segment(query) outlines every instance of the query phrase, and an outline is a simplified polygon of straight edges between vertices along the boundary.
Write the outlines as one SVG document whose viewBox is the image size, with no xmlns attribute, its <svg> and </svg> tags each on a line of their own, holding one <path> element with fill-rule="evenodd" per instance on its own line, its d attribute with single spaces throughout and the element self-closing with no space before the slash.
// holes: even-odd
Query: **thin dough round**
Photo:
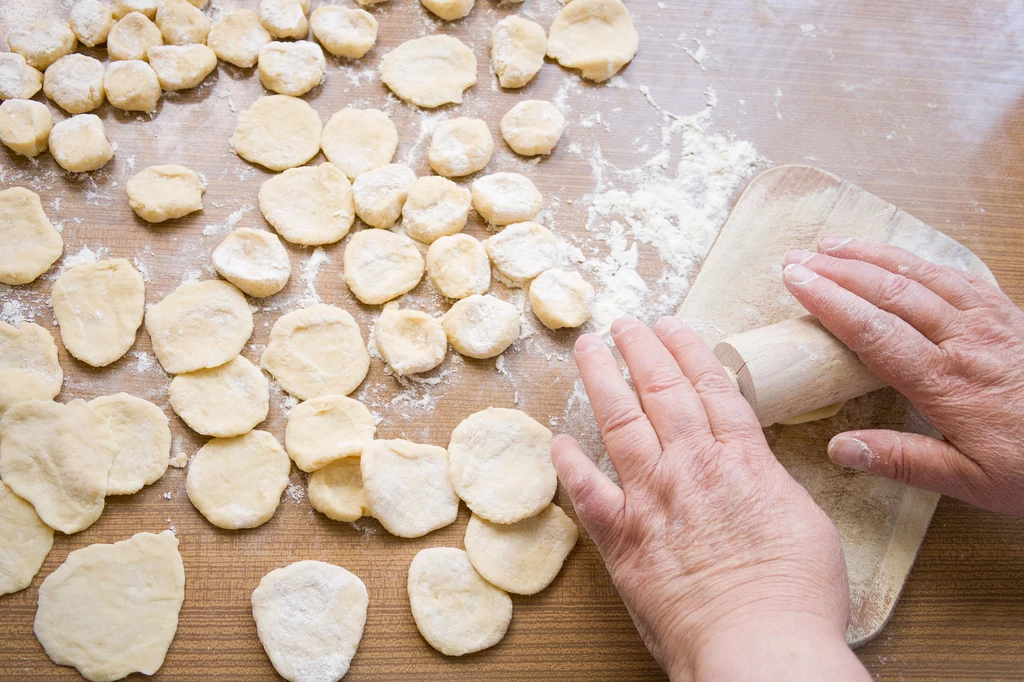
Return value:
<svg viewBox="0 0 1024 682">
<path fill-rule="evenodd" d="M 500 172 L 485 176 L 475 181 L 472 187 L 472 200 L 474 208 L 488 223 L 500 226 L 532 220 L 543 206 L 543 196 L 531 180 L 525 176 L 517 173 Z"/>
<path fill-rule="evenodd" d="M 156 109 L 162 95 L 162 91 L 157 74 L 147 62 L 139 60 L 114 61 L 108 65 L 104 79 L 104 84 L 107 100 L 113 107 L 127 111 L 151 112 Z"/>
<path fill-rule="evenodd" d="M 245 434 L 266 419 L 269 409 L 269 383 L 258 368 L 240 354 L 222 366 L 177 375 L 171 382 L 169 389 L 169 401 L 174 412 L 194 431 L 202 435 L 223 438 L 228 438 Z"/>
<path fill-rule="evenodd" d="M 132 494 L 157 481 L 162 477 L 168 466 L 172 439 L 168 419 L 159 407 L 148 401 L 122 392 L 93 399 L 88 404 L 97 414 L 106 419 L 119 449 L 111 464 L 107 479 L 106 496 Z"/>
<path fill-rule="evenodd" d="M 58 360 L 56 344 L 48 331 L 35 323 L 23 322 L 16 327 L 0 320 L 0 418 L 15 403 L 30 400 L 50 400 L 60 392 L 63 380 L 63 372 Z"/>
<path fill-rule="evenodd" d="M 549 30 L 547 54 L 566 68 L 579 69 L 583 78 L 597 82 L 603 82 L 611 78 L 633 59 L 638 49 L 638 36 L 627 8 L 620 0 L 575 0 L 559 11 Z"/>
<path fill-rule="evenodd" d="M 363 222 L 372 227 L 385 229 L 393 226 L 400 216 L 410 191 L 417 179 L 413 170 L 407 166 L 399 164 L 391 164 L 360 174 L 351 185 L 356 214 Z"/>
<path fill-rule="evenodd" d="M 237 228 L 229 234 L 213 252 L 212 257 L 215 268 L 219 274 L 246 294 L 255 297 L 266 297 L 280 292 L 286 285 L 290 277 L 291 265 L 288 253 L 276 235 L 264 230 L 256 230 L 249 228 Z"/>
<path fill-rule="evenodd" d="M 54 531 L 41 520 L 30 503 L 15 495 L 7 485 L 0 481 L 0 595 L 10 594 L 24 589 L 30 585 L 52 547 Z"/>
<path fill-rule="evenodd" d="M 557 243 L 553 234 L 546 227 L 534 222 L 511 224 L 500 232 L 486 240 L 485 249 L 494 266 L 503 277 L 516 285 L 524 285 L 544 271 L 554 267 L 557 255 Z"/>
<path fill-rule="evenodd" d="M 462 103 L 463 91 L 476 84 L 477 61 L 472 50 L 456 38 L 445 35 L 431 35 L 405 42 L 386 55 L 381 62 L 381 79 L 398 97 L 420 107 L 434 108 L 447 104 Z"/>
<path fill-rule="evenodd" d="M 274 39 L 262 25 L 258 14 L 252 10 L 242 9 L 228 14 L 225 18 L 213 24 L 207 39 L 207 45 L 213 49 L 219 59 L 242 68 L 250 68 L 256 65 L 260 49 Z"/>
<path fill-rule="evenodd" d="M 285 240 L 295 244 L 313 246 L 334 243 L 347 236 L 354 221 L 355 211 L 352 187 L 347 177 L 336 167 L 328 162 L 319 165 L 290 169 L 265 181 L 259 191 L 259 205 L 264 217 Z"/>
<path fill-rule="evenodd" d="M 160 0 L 155 20 L 156 24 L 160 30 L 165 44 L 174 45 L 205 44 L 211 28 L 211 20 L 188 0 Z"/>
<path fill-rule="evenodd" d="M 73 53 L 77 46 L 77 38 L 68 23 L 49 20 L 44 20 L 26 28 L 10 31 L 6 39 L 11 52 L 22 55 L 30 66 L 43 71 L 63 56 Z"/>
<path fill-rule="evenodd" d="M 28 99 L 32 97 L 41 89 L 43 81 L 43 73 L 37 69 L 29 65 L 22 55 L 12 52 L 0 53 L 0 100 L 21 99 Z"/>
<path fill-rule="evenodd" d="M 360 174 L 390 164 L 397 148 L 398 138 L 396 127 L 385 112 L 373 109 L 359 109 L 348 107 L 334 114 L 323 129 L 322 144 L 324 155 L 351 180 L 355 180 Z"/>
<path fill-rule="evenodd" d="M 358 457 L 366 444 L 373 440 L 376 430 L 376 421 L 365 405 L 360 402 L 341 395 L 323 395 L 301 403 L 289 413 L 285 436 L 285 444 L 288 454 L 300 469 L 306 472 L 314 472 L 340 459 Z"/>
<path fill-rule="evenodd" d="M 420 537 L 454 522 L 458 513 L 459 501 L 448 478 L 448 453 L 443 447 L 413 443 L 405 440 L 375 440 L 364 447 L 360 460 L 363 485 L 367 505 L 373 516 L 393 535 L 408 538 Z"/>
<path fill-rule="evenodd" d="M 308 8 L 308 0 L 305 1 L 305 6 L 298 0 L 260 0 L 258 7 L 259 14 L 262 25 L 272 36 L 278 39 L 302 39 L 306 37 L 308 32 L 308 21 L 304 13 Z"/>
<path fill-rule="evenodd" d="M 503 137 L 515 153 L 526 156 L 532 156 L 549 154 L 559 142 L 566 126 L 566 119 L 559 109 L 551 102 L 539 100 L 526 100 L 517 104 L 505 114 L 500 123 L 500 129 Z"/>
<path fill-rule="evenodd" d="M 493 139 L 485 121 L 466 117 L 461 117 L 440 123 L 434 132 L 428 155 L 429 162 L 433 170 L 440 175 L 447 177 L 460 177 L 480 171 L 490 162 L 494 148 Z"/>
<path fill-rule="evenodd" d="M 493 69 L 502 88 L 521 88 L 528 84 L 542 68 L 547 48 L 547 39 L 543 26 L 515 15 L 510 15 L 496 24 L 492 30 L 491 39 L 491 56 Z"/>
<path fill-rule="evenodd" d="M 140 60 L 147 61 L 149 48 L 163 44 L 163 38 L 159 28 L 148 18 L 140 12 L 131 12 L 118 20 L 109 32 L 107 40 L 107 51 L 110 61 L 125 60 Z"/>
<path fill-rule="evenodd" d="M 106 137 L 103 121 L 93 114 L 81 114 L 69 118 L 54 125 L 48 139 L 49 151 L 59 165 L 66 170 L 75 173 L 97 170 L 106 164 L 114 155 L 114 151 Z"/>
<path fill-rule="evenodd" d="M 491 272 L 489 260 L 483 243 L 471 236 L 463 233 L 439 238 L 428 249 L 426 260 L 427 273 L 434 285 L 448 298 L 461 299 L 486 293 L 490 285 Z"/>
<path fill-rule="evenodd" d="M 321 46 L 309 41 L 302 40 L 291 42 L 270 42 L 260 49 L 258 60 L 258 70 L 260 81 L 266 89 L 282 94 L 298 97 L 320 85 L 326 72 L 326 62 Z"/>
<path fill-rule="evenodd" d="M 383 304 L 415 288 L 422 278 L 425 269 L 423 257 L 412 241 L 407 237 L 383 230 L 363 230 L 352 236 L 343 254 L 344 275 L 346 282 L 353 293 L 363 304 L 372 305 Z"/>
<path fill-rule="evenodd" d="M 334 56 L 351 59 L 360 59 L 371 49 L 376 41 L 379 26 L 377 20 L 369 13 L 360 9 L 353 9 L 330 5 L 320 6 L 311 16 L 310 21 L 313 34 L 326 50 Z"/>
<path fill-rule="evenodd" d="M 69 25 L 80 43 L 88 48 L 105 43 L 110 30 L 114 24 L 113 8 L 110 4 L 96 0 L 80 0 L 72 7 L 69 17 Z"/>
<path fill-rule="evenodd" d="M 248 161 L 262 165 L 273 171 L 281 171 L 303 165 L 319 153 L 322 127 L 318 114 L 304 100 L 284 95 L 263 96 L 240 115 L 235 131 L 230 140 L 232 147 L 239 156 Z"/>
<path fill-rule="evenodd" d="M 96 59 L 80 54 L 71 54 L 59 59 L 46 69 L 43 88 L 46 95 L 50 100 L 69 113 L 78 114 L 89 112 L 101 106 L 104 100 L 104 79 L 105 69 L 103 63 Z"/>
<path fill-rule="evenodd" d="M 63 241 L 60 234 L 46 216 L 39 197 L 36 193 L 21 187 L 11 187 L 0 192 L 0 242 L 4 247 L 0 253 L 0 284 L 17 285 L 30 283 L 50 268 L 63 252 Z"/>
<path fill-rule="evenodd" d="M 309 475 L 307 492 L 311 505 L 315 509 L 333 520 L 344 522 L 353 522 L 369 514 L 362 485 L 360 458 L 356 456 L 339 459 Z"/>
<path fill-rule="evenodd" d="M 532 310 L 545 326 L 553 330 L 579 327 L 590 318 L 595 294 L 593 287 L 574 271 L 547 270 L 531 282 L 529 288 L 529 299 Z"/>
<path fill-rule="evenodd" d="M 410 189 L 407 199 L 403 207 L 403 226 L 407 235 L 422 242 L 429 244 L 441 237 L 461 232 L 466 226 L 472 199 L 470 191 L 443 177 L 437 176 L 426 176 L 418 179 Z"/>
<path fill-rule="evenodd" d="M 432 13 L 443 20 L 452 21 L 460 19 L 469 15 L 475 3 L 475 0 L 420 0 L 421 4 Z"/>
<path fill-rule="evenodd" d="M 424 312 L 386 307 L 375 323 L 374 336 L 378 350 L 390 367 L 400 376 L 430 371 L 442 363 L 447 352 L 448 343 L 444 329 L 440 321 Z"/>
<path fill-rule="evenodd" d="M 151 47 L 147 52 L 148 61 L 158 77 L 159 82 L 163 90 L 174 91 L 189 89 L 199 86 L 207 76 L 217 68 L 217 58 L 215 52 L 204 44 L 188 44 L 186 45 L 168 45 Z"/>
<path fill-rule="evenodd" d="M 479 359 L 491 358 L 500 354 L 519 338 L 520 330 L 520 314 L 514 305 L 488 295 L 474 295 L 456 302 L 443 318 L 443 325 L 450 344 L 461 354 L 468 357 Z"/>
</svg>

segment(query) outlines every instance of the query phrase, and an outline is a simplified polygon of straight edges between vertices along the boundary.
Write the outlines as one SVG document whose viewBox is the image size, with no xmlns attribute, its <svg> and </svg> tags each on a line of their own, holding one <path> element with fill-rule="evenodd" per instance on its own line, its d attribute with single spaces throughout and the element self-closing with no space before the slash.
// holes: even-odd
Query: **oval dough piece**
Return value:
<svg viewBox="0 0 1024 682">
<path fill-rule="evenodd" d="M 401 310 L 389 307 L 383 311 L 375 324 L 374 335 L 377 347 L 381 355 L 395 373 L 401 376 L 429 371 L 440 365 L 445 358 L 448 344 L 446 334 L 440 321 L 424 312 L 412 310 Z"/>
<path fill-rule="evenodd" d="M 340 459 L 358 457 L 366 444 L 373 440 L 376 430 L 375 418 L 362 403 L 341 395 L 323 395 L 299 404 L 289 413 L 284 443 L 288 454 L 300 469 L 306 472 L 314 472 Z"/>
<path fill-rule="evenodd" d="M 491 56 L 493 69 L 498 78 L 500 86 L 504 88 L 520 88 L 528 84 L 539 72 L 543 65 L 547 47 L 547 39 L 543 26 L 515 15 L 511 15 L 500 21 L 492 28 L 491 41 Z"/>
<path fill-rule="evenodd" d="M 458 495 L 477 516 L 494 523 L 511 524 L 536 515 L 552 502 L 558 480 L 550 456 L 552 436 L 550 431 L 521 411 L 501 408 L 489 408 L 467 417 L 452 433 L 449 449 L 451 481 Z"/>
<path fill-rule="evenodd" d="M 216 69 L 217 63 L 216 55 L 212 49 L 202 44 L 189 44 L 185 45 L 152 46 L 147 52 L 148 60 L 158 77 L 159 82 L 163 90 L 174 91 L 194 88 L 200 85 L 206 77 Z"/>
<path fill-rule="evenodd" d="M 103 62 L 81 54 L 71 54 L 59 59 L 46 69 L 43 88 L 46 95 L 50 100 L 69 113 L 78 114 L 89 112 L 101 106 L 104 100 L 104 80 L 105 70 Z"/>
<path fill-rule="evenodd" d="M 308 1 L 304 6 L 297 0 L 260 0 L 258 7 L 259 14 L 262 25 L 273 37 L 280 39 L 305 39 L 308 32 L 308 22 L 304 13 L 308 8 Z"/>
<path fill-rule="evenodd" d="M 114 12 L 114 18 L 119 20 L 131 12 L 138 12 L 150 19 L 155 19 L 158 8 L 158 4 L 159 0 L 114 0 L 113 8 Z"/>
<path fill-rule="evenodd" d="M 225 18 L 213 24 L 207 39 L 207 44 L 216 54 L 219 59 L 242 68 L 250 68 L 256 65 L 260 49 L 274 38 L 262 25 L 258 14 L 252 10 L 242 9 L 228 14 Z"/>
<path fill-rule="evenodd" d="M 35 323 L 23 322 L 16 327 L 0 320 L 0 417 L 15 403 L 30 400 L 50 400 L 60 392 L 63 380 L 63 372 L 58 360 L 56 344 L 48 331 Z"/>
<path fill-rule="evenodd" d="M 238 356 L 221 366 L 177 375 L 170 383 L 169 398 L 172 409 L 192 430 L 202 435 L 226 438 L 245 434 L 266 419 L 269 409 L 269 384 L 259 369 L 243 356 Z"/>
<path fill-rule="evenodd" d="M 202 197 L 205 191 L 205 186 L 197 173 L 183 166 L 174 164 L 166 164 L 146 168 L 127 181 L 126 190 L 129 204 L 138 216 L 151 223 L 159 223 L 183 217 L 189 214 L 203 209 Z"/>
<path fill-rule="evenodd" d="M 433 35 L 406 41 L 386 55 L 381 62 L 381 79 L 398 97 L 415 105 L 426 108 L 434 108 L 447 104 L 461 104 L 463 91 L 476 84 L 477 61 L 472 50 L 456 38 L 445 35 Z"/>
<path fill-rule="evenodd" d="M 429 244 L 441 237 L 461 232 L 466 226 L 472 199 L 470 191 L 443 177 L 437 176 L 426 176 L 418 179 L 410 189 L 407 199 L 403 207 L 403 226 L 407 235 L 422 242 Z"/>
<path fill-rule="evenodd" d="M 391 164 L 360 174 L 351 185 L 356 215 L 368 225 L 377 228 L 391 228 L 401 215 L 409 193 L 417 178 L 413 170 L 407 166 L 399 164 Z"/>
<path fill-rule="evenodd" d="M 248 161 L 262 165 L 273 171 L 280 171 L 303 165 L 319 153 L 322 126 L 318 115 L 309 104 L 300 99 L 284 95 L 263 96 L 240 115 L 235 131 L 230 140 L 232 147 L 239 156 Z"/>
<path fill-rule="evenodd" d="M 460 177 L 480 171 L 490 162 L 494 148 L 493 139 L 485 121 L 478 119 L 462 117 L 440 123 L 434 133 L 428 155 L 428 159 L 432 169 L 440 175 L 447 177 Z"/>
<path fill-rule="evenodd" d="M 487 582 L 477 573 L 464 551 L 452 548 L 437 547 L 421 550 L 410 564 L 407 587 L 413 616 L 420 633 L 431 646 L 445 655 L 458 656 L 482 650 L 495 645 L 504 637 L 512 617 L 512 602 L 508 594 Z"/>
<path fill-rule="evenodd" d="M 348 107 L 334 114 L 323 129 L 322 145 L 325 156 L 351 180 L 363 173 L 390 164 L 397 148 L 398 138 L 396 128 L 386 113 L 373 109 L 359 109 Z"/>
<path fill-rule="evenodd" d="M 216 438 L 207 442 L 196 454 L 189 465 L 186 486 L 190 501 L 203 516 L 215 526 L 229 530 L 255 528 L 270 520 L 278 507 L 281 496 L 288 484 L 291 463 L 285 451 L 271 434 L 260 430 L 253 430 L 243 435 L 232 438 Z"/>
<path fill-rule="evenodd" d="M 211 28 L 211 23 L 209 18 L 188 0 L 160 0 L 155 20 L 157 26 L 161 32 L 165 44 L 174 45 L 205 44 Z"/>
<path fill-rule="evenodd" d="M 4 247 L 0 252 L 0 283 L 11 285 L 26 284 L 35 280 L 38 276 L 47 271 L 63 252 L 63 241 L 61 235 L 50 222 L 44 212 L 38 194 L 21 187 L 11 187 L 0 192 L 0 242 Z"/>
<path fill-rule="evenodd" d="M 432 13 L 438 17 L 447 21 L 452 21 L 460 19 L 469 15 L 475 3 L 475 0 L 420 0 L 422 5 Z"/>
<path fill-rule="evenodd" d="M 524 285 L 544 271 L 554 267 L 557 255 L 557 245 L 554 235 L 546 228 L 534 221 L 509 225 L 499 233 L 487 239 L 485 245 L 489 257 L 500 274 L 515 285 Z"/>
<path fill-rule="evenodd" d="M 160 669 L 177 629 L 178 617 L 184 598 L 185 574 L 176 536 L 169 530 L 158 534 L 140 533 L 127 540 L 111 544 L 96 544 L 71 552 L 65 562 L 42 582 L 33 631 L 50 658 L 55 664 L 74 666 L 85 678 L 97 682 L 119 680 L 137 671 L 150 676 Z"/>
<path fill-rule="evenodd" d="M 148 63 L 140 60 L 124 60 L 110 63 L 107 67 L 104 83 L 107 100 L 113 107 L 127 111 L 153 112 L 157 108 L 162 92 L 158 76 Z"/>
<path fill-rule="evenodd" d="M 333 520 L 344 522 L 353 522 L 369 514 L 363 490 L 359 456 L 341 458 L 314 472 L 309 476 L 307 493 L 311 504 L 315 509 Z"/>
<path fill-rule="evenodd" d="M 125 60 L 147 60 L 148 49 L 163 44 L 163 38 L 159 28 L 151 20 L 141 13 L 137 12 L 131 12 L 118 20 L 109 32 L 107 40 L 107 51 L 110 61 Z"/>
<path fill-rule="evenodd" d="M 638 36 L 627 8 L 620 0 L 576 0 L 559 11 L 549 30 L 547 54 L 567 68 L 580 70 L 582 77 L 595 82 L 603 82 L 611 78 L 633 59 L 638 49 Z"/>
<path fill-rule="evenodd" d="M 43 81 L 43 74 L 37 69 L 29 65 L 23 56 L 16 53 L 10 52 L 8 53 L 0 53 L 0 100 L 19 99 L 28 99 L 32 97 L 41 89 Z"/>
<path fill-rule="evenodd" d="M 529 299 L 532 310 L 545 326 L 553 330 L 578 327 L 585 323 L 590 317 L 595 294 L 593 287 L 577 273 L 559 270 L 547 270 L 531 282 L 529 288 Z"/>
<path fill-rule="evenodd" d="M 264 576 L 252 595 L 252 609 L 260 640 L 276 671 L 289 682 L 333 682 L 341 679 L 347 672 L 361 640 L 366 619 L 369 595 L 361 579 L 341 567 L 318 561 L 301 561 L 273 571 Z"/>
<path fill-rule="evenodd" d="M 461 299 L 486 293 L 490 285 L 490 265 L 484 245 L 478 240 L 466 234 L 457 234 L 439 238 L 428 249 L 426 260 L 428 277 L 441 292 L 447 298 Z"/>
<path fill-rule="evenodd" d="M 461 354 L 468 357 L 479 359 L 491 358 L 500 354 L 518 338 L 520 333 L 520 315 L 515 306 L 492 296 L 482 295 L 474 295 L 456 302 L 443 318 L 443 325 L 450 344 Z"/>
<path fill-rule="evenodd" d="M 64 404 L 41 400 L 32 400 L 18 403 L 9 408 L 0 422 L 0 478 L 20 497 L 30 502 L 47 525 L 66 534 L 76 533 L 91 526 L 102 514 L 107 488 L 107 476 L 118 447 L 107 421 L 80 399 Z"/>
<path fill-rule="evenodd" d="M 313 34 L 326 50 L 334 56 L 351 59 L 360 59 L 372 48 L 376 40 L 379 26 L 377 20 L 369 13 L 360 9 L 352 9 L 331 5 L 325 5 L 314 11 L 310 19 Z"/>
<path fill-rule="evenodd" d="M 260 49 L 258 60 L 258 70 L 261 83 L 269 90 L 283 94 L 297 97 L 305 94 L 319 85 L 323 80 L 326 69 L 326 61 L 320 46 L 313 42 L 303 40 L 292 42 L 270 42 Z"/>
<path fill-rule="evenodd" d="M 284 239 L 295 244 L 312 246 L 335 243 L 347 235 L 354 221 L 355 212 L 352 187 L 347 177 L 329 162 L 315 166 L 290 169 L 265 181 L 259 191 L 259 202 L 261 211 L 266 219 Z"/>
<path fill-rule="evenodd" d="M 66 170 L 75 173 L 97 170 L 106 164 L 114 155 L 114 151 L 106 137 L 102 120 L 92 114 L 81 114 L 55 124 L 50 133 L 48 141 L 49 151 L 59 165 Z"/>
<path fill-rule="evenodd" d="M 73 53 L 77 46 L 77 38 L 68 23 L 49 20 L 43 20 L 27 28 L 10 31 L 6 37 L 11 52 L 22 55 L 29 65 L 43 72 L 52 64 L 64 56 Z"/>
<path fill-rule="evenodd" d="M 112 462 L 107 479 L 106 496 L 132 494 L 157 481 L 162 477 L 168 467 L 172 438 L 167 417 L 157 406 L 150 402 L 123 392 L 93 399 L 88 404 L 97 414 L 106 419 L 119 449 Z"/>
<path fill-rule="evenodd" d="M 539 100 L 526 100 L 515 105 L 501 120 L 500 127 L 503 138 L 517 154 L 528 156 L 549 154 L 558 143 L 565 129 L 566 121 L 560 110 L 552 103 Z"/>
<path fill-rule="evenodd" d="M 80 43 L 88 48 L 105 43 L 110 30 L 114 24 L 113 8 L 110 4 L 96 0 L 80 0 L 72 7 L 69 17 L 69 25 Z"/>
<path fill-rule="evenodd" d="M 365 446 L 360 459 L 363 487 L 368 508 L 373 516 L 393 535 L 408 538 L 420 537 L 434 530 L 450 525 L 457 518 L 459 501 L 448 478 L 448 452 L 442 447 L 412 443 L 404 440 L 375 440 Z"/>
<path fill-rule="evenodd" d="M 94 367 L 104 367 L 123 357 L 135 342 L 136 334 L 143 321 L 145 306 L 145 284 L 141 275 L 127 259 L 112 259 L 77 265 L 65 271 L 54 283 L 51 296 L 51 303 L 65 348 L 76 358 Z"/>
<path fill-rule="evenodd" d="M 344 279 L 355 296 L 363 303 L 369 305 L 382 304 L 414 289 L 422 278 L 425 268 L 423 257 L 412 241 L 405 236 L 382 230 L 365 230 L 355 234 L 346 246 L 343 257 Z"/>
<path fill-rule="evenodd" d="M 159 302 L 148 307 L 145 317 L 146 328 L 152 340 L 153 351 L 164 370 L 171 374 L 190 372 L 200 369 L 220 366 L 238 355 L 247 342 L 253 331 L 252 313 L 243 294 L 232 283 L 216 280 L 183 283 L 176 290 Z"/>
<path fill-rule="evenodd" d="M 48 137 L 53 125 L 52 116 L 45 104 L 29 100 L 14 99 L 0 103 L 0 141 L 14 152 L 32 158 L 48 149 Z"/>
<path fill-rule="evenodd" d="M 530 179 L 521 174 L 502 172 L 482 177 L 474 182 L 472 188 L 472 200 L 474 208 L 491 225 L 504 225 L 531 220 L 539 212 L 543 205 L 543 196 Z"/>
<path fill-rule="evenodd" d="M 301 400 L 307 400 L 323 395 L 332 394 L 347 395 L 361 384 L 369 369 L 370 359 L 358 325 L 348 312 L 334 306 L 319 304 L 285 314 L 274 323 L 267 346 L 261 358 L 261 366 L 273 376 L 285 391 Z"/>
<path fill-rule="evenodd" d="M 215 268 L 220 275 L 251 297 L 266 297 L 280 292 L 285 286 L 290 276 L 291 264 L 287 251 L 281 243 L 277 236 L 267 231 L 248 228 L 237 228 L 226 237 L 214 251 L 212 257 Z"/>
<path fill-rule="evenodd" d="M 30 503 L 15 495 L 7 485 L 0 481 L 0 595 L 10 594 L 24 589 L 30 585 L 52 547 L 54 531 L 41 520 Z"/>
</svg>

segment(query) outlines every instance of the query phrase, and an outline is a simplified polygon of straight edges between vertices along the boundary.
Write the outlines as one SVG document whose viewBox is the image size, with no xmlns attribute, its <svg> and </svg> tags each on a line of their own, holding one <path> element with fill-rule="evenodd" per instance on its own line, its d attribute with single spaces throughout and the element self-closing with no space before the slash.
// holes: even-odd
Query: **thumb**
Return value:
<svg viewBox="0 0 1024 682">
<path fill-rule="evenodd" d="M 621 489 L 599 469 L 585 453 L 574 438 L 563 434 L 556 437 L 552 445 L 552 460 L 560 480 L 568 494 L 579 519 L 600 550 L 604 551 L 603 540 L 616 526 L 624 505 L 624 495 Z"/>
</svg>

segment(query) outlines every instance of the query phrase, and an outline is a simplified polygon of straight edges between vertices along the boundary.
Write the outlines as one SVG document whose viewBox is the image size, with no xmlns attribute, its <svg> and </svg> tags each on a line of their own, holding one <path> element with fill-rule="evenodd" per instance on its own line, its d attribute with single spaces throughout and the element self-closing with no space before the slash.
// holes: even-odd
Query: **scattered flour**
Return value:
<svg viewBox="0 0 1024 682">
<path fill-rule="evenodd" d="M 316 247 L 312 253 L 304 266 L 300 275 L 300 281 L 304 287 L 304 291 L 298 303 L 298 307 L 307 307 L 321 303 L 321 299 L 316 289 L 315 284 L 321 268 L 325 264 L 331 262 L 331 258 L 322 247 Z"/>
</svg>

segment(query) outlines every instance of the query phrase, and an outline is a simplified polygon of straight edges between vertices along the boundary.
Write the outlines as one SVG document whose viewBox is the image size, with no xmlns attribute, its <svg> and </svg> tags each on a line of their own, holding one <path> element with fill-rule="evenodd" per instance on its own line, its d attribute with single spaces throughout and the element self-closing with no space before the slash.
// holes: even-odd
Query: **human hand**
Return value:
<svg viewBox="0 0 1024 682">
<path fill-rule="evenodd" d="M 831 332 L 854 351 L 867 367 L 908 399 L 946 440 L 885 430 L 861 430 L 838 434 L 828 445 L 829 456 L 841 465 L 871 472 L 918 487 L 955 497 L 990 510 L 1020 516 L 1024 511 L 1024 314 L 1000 290 L 969 273 L 931 263 L 897 247 L 827 236 L 819 244 L 819 254 L 795 250 L 785 256 L 784 282 L 795 298 Z"/>
<path fill-rule="evenodd" d="M 803 488 L 792 479 L 770 451 L 754 413 L 730 381 L 720 363 L 699 336 L 674 317 L 661 319 L 653 332 L 630 317 L 616 321 L 611 334 L 630 371 L 637 394 L 630 389 L 611 353 L 596 335 L 584 335 L 577 341 L 575 357 L 609 454 L 622 483 L 622 490 L 600 471 L 570 436 L 557 436 L 552 453 L 554 464 L 580 519 L 595 543 L 648 648 L 674 680 L 707 679 L 859 680 L 869 678 L 844 642 L 849 602 L 845 563 L 836 528 Z"/>
</svg>

